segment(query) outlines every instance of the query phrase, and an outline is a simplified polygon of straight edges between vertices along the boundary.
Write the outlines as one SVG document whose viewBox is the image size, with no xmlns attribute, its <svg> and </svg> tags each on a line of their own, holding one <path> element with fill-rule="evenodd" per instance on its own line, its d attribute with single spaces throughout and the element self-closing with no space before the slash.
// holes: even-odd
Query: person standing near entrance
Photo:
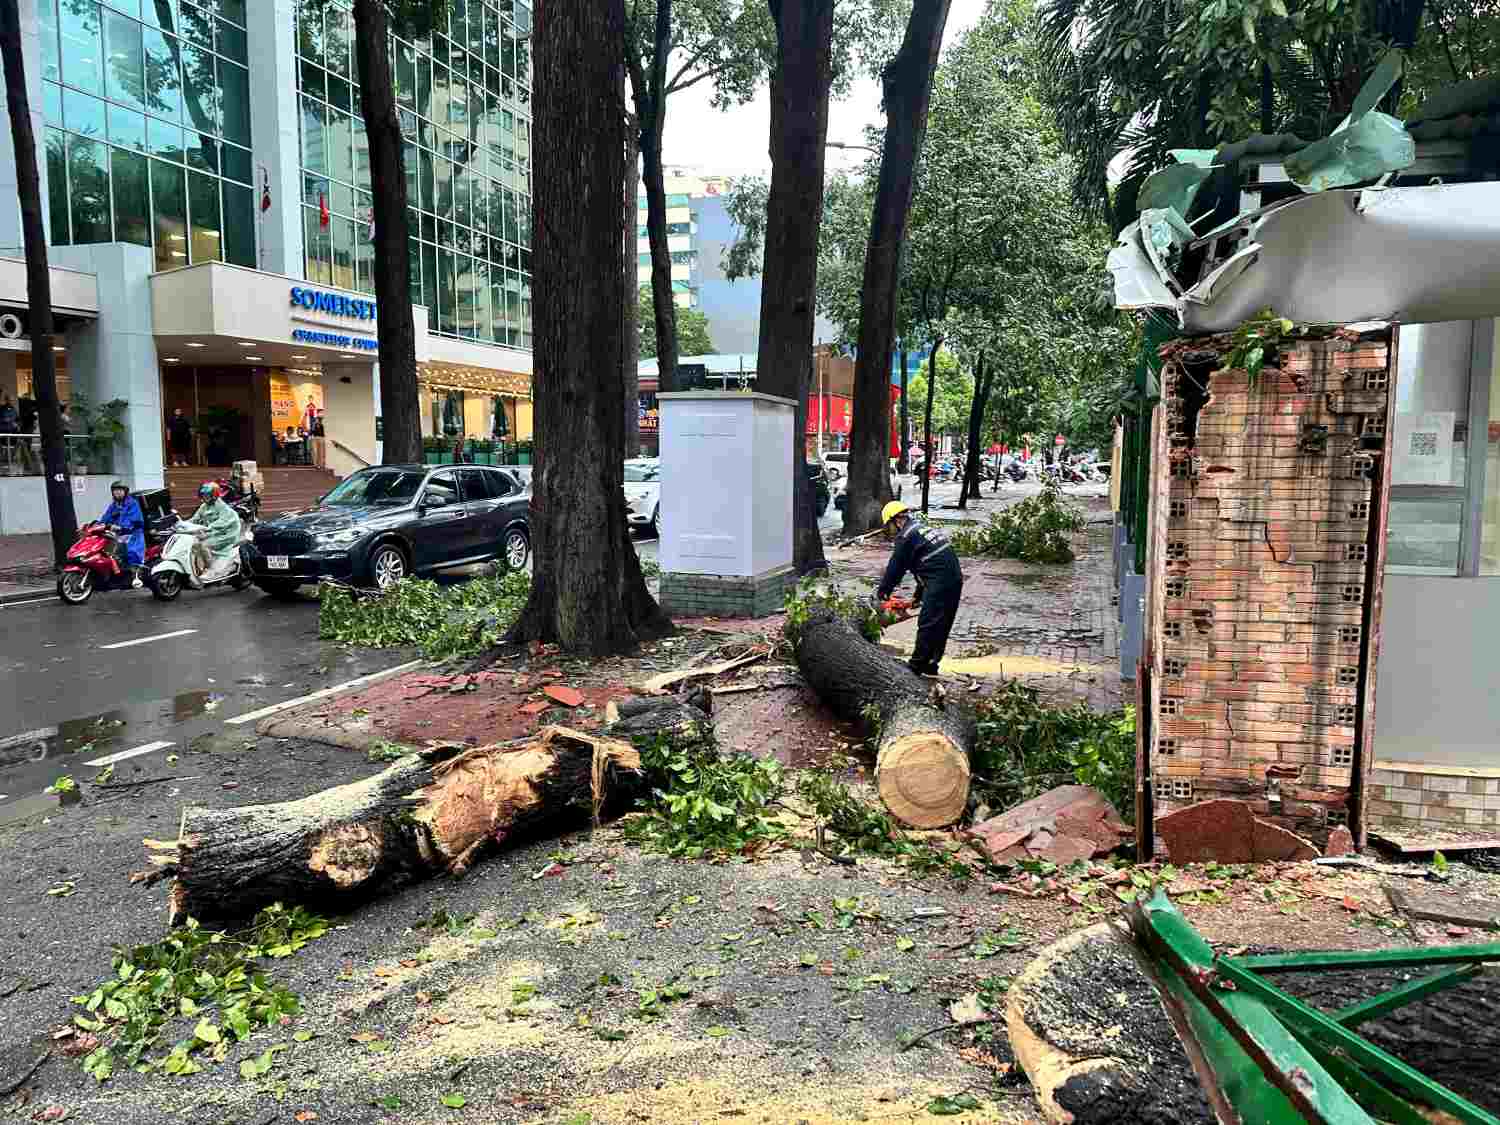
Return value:
<svg viewBox="0 0 1500 1125">
<path fill-rule="evenodd" d="M 191 424 L 180 408 L 175 408 L 167 424 L 172 463 L 173 467 L 182 467 L 187 465 L 191 456 L 192 429 Z"/>
<path fill-rule="evenodd" d="M 909 571 L 915 576 L 917 587 L 914 604 L 920 606 L 917 637 L 909 665 L 918 675 L 936 676 L 956 617 L 963 585 L 963 575 L 956 554 L 944 529 L 918 524 L 907 504 L 892 500 L 882 509 L 882 519 L 888 534 L 896 540 L 892 554 L 875 596 L 877 605 L 886 602 Z"/>
</svg>

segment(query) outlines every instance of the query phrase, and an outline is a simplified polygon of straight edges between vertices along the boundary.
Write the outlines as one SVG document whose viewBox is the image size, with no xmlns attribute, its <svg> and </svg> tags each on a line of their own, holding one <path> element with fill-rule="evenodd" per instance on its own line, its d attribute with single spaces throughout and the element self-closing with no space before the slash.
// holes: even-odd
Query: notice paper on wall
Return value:
<svg viewBox="0 0 1500 1125">
<path fill-rule="evenodd" d="M 1393 445 L 1392 483 L 1399 485 L 1449 485 L 1453 483 L 1453 438 L 1456 416 L 1451 410 L 1419 413 L 1397 413 Z"/>
</svg>

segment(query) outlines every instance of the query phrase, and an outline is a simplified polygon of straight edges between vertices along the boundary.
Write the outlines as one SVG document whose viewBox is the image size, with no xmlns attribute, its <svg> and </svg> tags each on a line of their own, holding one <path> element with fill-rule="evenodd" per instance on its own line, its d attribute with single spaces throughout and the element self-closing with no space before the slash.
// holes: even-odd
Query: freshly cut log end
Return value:
<svg viewBox="0 0 1500 1125">
<path fill-rule="evenodd" d="M 798 666 L 809 685 L 834 712 L 849 720 L 868 721 L 872 710 L 878 715 L 880 733 L 876 777 L 879 792 L 889 811 L 901 822 L 915 828 L 936 828 L 955 823 L 966 811 L 970 778 L 969 757 L 976 735 L 973 715 L 936 697 L 931 684 L 911 671 L 907 665 L 864 638 L 846 621 L 829 611 L 815 610 L 801 628 L 794 650 Z"/>
<path fill-rule="evenodd" d="M 970 783 L 970 767 L 967 752 L 949 736 L 939 731 L 922 731 L 882 743 L 877 758 L 877 783 L 880 796 L 890 812 L 906 825 L 920 829 L 939 828 L 956 822 L 966 810 Z"/>
</svg>

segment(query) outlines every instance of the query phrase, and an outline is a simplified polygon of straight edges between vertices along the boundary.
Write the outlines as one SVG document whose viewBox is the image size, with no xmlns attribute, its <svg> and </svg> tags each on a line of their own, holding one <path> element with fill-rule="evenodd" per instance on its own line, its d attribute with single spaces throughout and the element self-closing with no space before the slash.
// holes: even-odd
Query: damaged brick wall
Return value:
<svg viewBox="0 0 1500 1125">
<path fill-rule="evenodd" d="M 1164 348 L 1163 390 L 1169 457 L 1164 510 L 1154 527 L 1151 630 L 1152 698 L 1157 714 L 1151 733 L 1150 764 L 1156 816 L 1202 800 L 1229 797 L 1246 801 L 1255 813 L 1321 843 L 1331 828 L 1346 821 L 1354 761 L 1359 698 L 1372 671 L 1360 665 L 1371 529 L 1372 475 L 1383 441 L 1391 379 L 1389 333 L 1286 342 L 1275 366 L 1267 365 L 1253 385 L 1243 370 L 1222 370 L 1228 337 L 1177 342 Z"/>
</svg>

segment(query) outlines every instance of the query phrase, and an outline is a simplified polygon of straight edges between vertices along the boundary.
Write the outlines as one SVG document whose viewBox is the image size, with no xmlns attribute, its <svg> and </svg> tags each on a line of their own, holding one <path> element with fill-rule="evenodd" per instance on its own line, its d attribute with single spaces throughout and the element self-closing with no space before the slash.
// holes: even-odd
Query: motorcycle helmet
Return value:
<svg viewBox="0 0 1500 1125">
<path fill-rule="evenodd" d="M 110 486 L 110 491 L 112 495 L 116 492 L 123 492 L 127 498 L 130 493 L 130 488 L 126 483 L 120 480 L 114 480 Z"/>
<path fill-rule="evenodd" d="M 211 481 L 205 481 L 200 486 L 198 490 L 198 495 L 201 501 L 206 502 L 210 502 L 220 497 L 220 490 L 217 482 Z"/>
</svg>

